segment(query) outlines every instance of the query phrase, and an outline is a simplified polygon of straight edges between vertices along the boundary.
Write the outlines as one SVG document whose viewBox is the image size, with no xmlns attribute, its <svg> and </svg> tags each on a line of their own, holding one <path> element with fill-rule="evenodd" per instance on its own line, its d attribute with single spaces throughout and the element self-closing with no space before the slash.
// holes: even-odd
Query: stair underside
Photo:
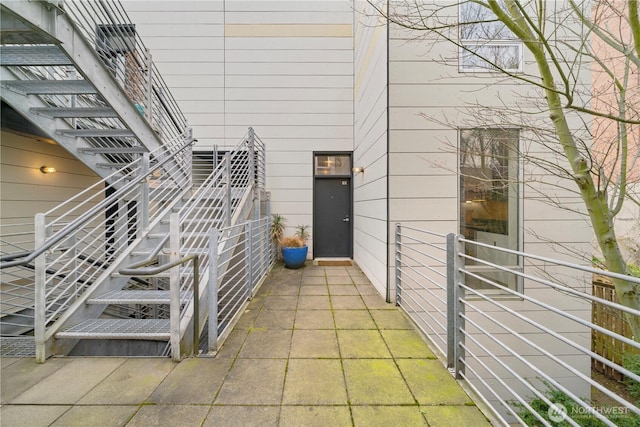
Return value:
<svg viewBox="0 0 640 427">
<path fill-rule="evenodd" d="M 0 60 L 4 66 L 50 66 L 73 65 L 73 63 L 63 50 L 58 45 L 5 45 L 0 48 Z"/>
<path fill-rule="evenodd" d="M 69 327 L 56 333 L 56 338 L 79 339 L 126 339 L 149 340 L 170 340 L 170 321 L 167 319 L 88 319 L 80 323 Z"/>
</svg>

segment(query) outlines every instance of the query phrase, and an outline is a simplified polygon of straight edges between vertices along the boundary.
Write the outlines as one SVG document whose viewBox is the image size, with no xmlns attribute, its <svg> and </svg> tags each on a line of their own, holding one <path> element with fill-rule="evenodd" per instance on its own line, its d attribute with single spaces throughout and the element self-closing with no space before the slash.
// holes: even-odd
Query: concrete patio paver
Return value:
<svg viewBox="0 0 640 427">
<path fill-rule="evenodd" d="M 320 426 L 486 426 L 491 425 L 421 338 L 405 315 L 384 300 L 357 267 L 308 266 L 290 271 L 277 264 L 260 288 L 215 356 L 187 359 L 178 364 L 162 358 L 59 358 L 38 366 L 32 359 L 3 359 L 0 379 L 2 383 L 0 418 L 3 426 L 139 426 L 162 425 L 189 426 Z"/>
</svg>

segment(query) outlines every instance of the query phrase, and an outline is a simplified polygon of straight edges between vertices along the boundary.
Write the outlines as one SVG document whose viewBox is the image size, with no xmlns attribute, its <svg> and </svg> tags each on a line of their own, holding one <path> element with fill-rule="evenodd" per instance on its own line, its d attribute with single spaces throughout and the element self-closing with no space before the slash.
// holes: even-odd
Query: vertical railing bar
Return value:
<svg viewBox="0 0 640 427">
<path fill-rule="evenodd" d="M 446 333 L 447 339 L 447 368 L 452 371 L 454 370 L 456 353 L 455 336 L 455 327 L 456 323 L 455 318 L 456 314 L 454 304 L 455 306 L 455 234 L 451 233 L 446 236 L 446 245 L 447 297 L 447 329 Z"/>
<path fill-rule="evenodd" d="M 199 328 L 200 318 L 200 308 L 199 289 L 200 273 L 199 275 L 200 264 L 199 255 L 195 255 L 193 262 L 194 273 L 193 280 L 193 302 L 194 306 L 193 317 L 193 355 L 199 355 L 200 339 L 200 332 Z"/>
<path fill-rule="evenodd" d="M 232 196 L 231 193 L 232 190 L 231 181 L 232 174 L 231 173 L 231 155 L 228 151 L 225 153 L 226 171 L 226 179 L 225 206 L 225 225 L 229 228 L 231 225 Z"/>
<path fill-rule="evenodd" d="M 146 57 L 146 61 L 145 65 L 147 69 L 147 105 L 147 110 L 145 113 L 147 120 L 150 125 L 153 125 L 153 115 L 154 111 L 153 104 L 153 68 L 152 55 L 150 49 L 147 48 L 145 51 Z"/>
<path fill-rule="evenodd" d="M 401 303 L 401 253 L 402 249 L 401 234 L 401 226 L 398 222 L 396 225 L 396 231 L 395 235 L 396 239 L 395 246 L 396 249 L 395 254 L 395 302 L 398 307 Z M 389 296 L 390 292 L 387 292 L 387 303 L 390 303 Z"/>
<path fill-rule="evenodd" d="M 46 360 L 46 344 L 45 340 L 46 308 L 45 296 L 46 292 L 45 286 L 46 262 L 46 251 L 35 259 L 35 294 L 34 309 L 35 313 L 34 324 L 34 337 L 37 363 L 44 363 Z M 35 215 L 35 249 L 45 244 L 46 236 L 45 214 L 39 213 Z"/>
<path fill-rule="evenodd" d="M 172 359 L 179 362 L 181 358 L 180 349 L 180 266 L 178 265 L 170 269 L 170 338 Z M 178 213 L 172 213 L 170 216 L 170 262 L 173 263 L 178 261 L 180 257 L 180 218 Z"/>
<path fill-rule="evenodd" d="M 247 299 L 250 299 L 252 294 L 252 265 L 251 261 L 252 245 L 252 236 L 251 234 L 252 230 L 251 221 L 248 221 L 245 225 L 245 265 L 246 285 Z"/>
<path fill-rule="evenodd" d="M 218 245 L 219 233 L 217 229 L 213 228 L 210 230 L 209 249 L 209 278 L 208 282 L 209 292 L 209 310 L 208 333 L 208 349 L 209 353 L 217 351 L 218 339 Z"/>
<path fill-rule="evenodd" d="M 456 379 L 463 379 L 465 371 L 465 364 L 463 361 L 465 357 L 464 344 L 465 346 L 465 322 L 464 318 L 465 310 L 465 305 L 463 301 L 465 297 L 465 290 L 459 285 L 463 283 L 463 277 L 462 270 L 464 266 L 464 259 L 461 255 L 464 251 L 464 243 L 460 242 L 461 235 L 455 234 L 453 241 L 453 282 L 453 299 L 448 303 L 454 307 L 454 329 L 455 353 L 454 367 Z"/>
<path fill-rule="evenodd" d="M 149 199 L 149 182 L 148 178 L 150 162 L 150 153 L 143 153 L 142 164 L 140 171 L 141 185 L 140 183 L 139 206 L 138 211 L 139 225 L 137 233 L 138 237 L 143 237 L 145 232 L 149 229 L 149 208 L 150 204 Z"/>
</svg>

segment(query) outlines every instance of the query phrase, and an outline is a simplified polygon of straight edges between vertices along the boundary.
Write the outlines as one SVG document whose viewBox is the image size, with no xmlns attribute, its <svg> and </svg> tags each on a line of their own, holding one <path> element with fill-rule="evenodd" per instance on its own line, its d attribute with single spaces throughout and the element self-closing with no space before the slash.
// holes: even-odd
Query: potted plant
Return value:
<svg viewBox="0 0 640 427">
<path fill-rule="evenodd" d="M 277 258 L 280 258 L 281 251 L 281 247 L 280 242 L 283 236 L 285 228 L 285 224 L 286 220 L 282 215 L 278 214 L 272 214 L 271 223 L 270 227 L 269 234 L 271 240 L 277 247 Z"/>
<path fill-rule="evenodd" d="M 297 229 L 295 237 L 285 237 L 280 240 L 280 244 L 282 248 L 282 253 L 285 267 L 294 269 L 304 266 L 308 251 L 308 246 L 306 245 L 306 241 L 310 236 L 307 225 L 299 225 Z"/>
</svg>

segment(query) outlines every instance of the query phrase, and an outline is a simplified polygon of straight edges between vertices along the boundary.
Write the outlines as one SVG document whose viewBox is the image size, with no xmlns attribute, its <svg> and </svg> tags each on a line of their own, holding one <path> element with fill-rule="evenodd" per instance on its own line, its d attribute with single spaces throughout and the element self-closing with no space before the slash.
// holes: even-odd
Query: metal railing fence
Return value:
<svg viewBox="0 0 640 427">
<path fill-rule="evenodd" d="M 212 173 L 189 200 L 172 219 L 172 229 L 178 230 L 171 240 L 176 242 L 174 247 L 179 248 L 180 257 L 195 255 L 199 257 L 202 284 L 196 284 L 192 269 L 187 266 L 181 267 L 179 273 L 172 282 L 172 289 L 179 289 L 180 295 L 194 295 L 196 285 L 206 293 L 209 279 L 207 272 L 211 268 L 210 259 L 210 229 L 221 230 L 219 236 L 222 240 L 223 253 L 218 255 L 216 269 L 219 273 L 226 274 L 228 268 L 236 268 L 238 264 L 237 254 L 230 252 L 241 238 L 240 234 L 235 233 L 237 226 L 231 226 L 244 217 L 252 207 L 256 211 L 254 215 L 259 216 L 259 206 L 256 206 L 254 196 L 257 190 L 264 190 L 255 171 L 256 159 L 264 157 L 264 147 L 255 143 L 256 138 L 252 128 L 248 132 L 234 149 L 228 152 Z M 178 319 L 187 319 L 194 306 L 187 304 L 182 306 Z M 187 322 L 182 321 L 179 327 L 182 336 L 188 327 Z M 179 348 L 173 348 L 173 353 L 176 358 Z M 208 310 L 202 310 L 203 317 L 208 316 Z M 250 239 L 259 239 L 249 232 Z M 177 337 L 173 342 L 180 343 Z M 241 224 L 246 227 L 251 225 Z"/>
<path fill-rule="evenodd" d="M 34 317 L 34 312 L 29 310 L 35 308 L 35 321 L 30 319 L 37 335 L 41 341 L 54 332 L 53 323 L 104 271 L 122 255 L 132 242 L 142 236 L 154 222 L 158 221 L 183 193 L 190 190 L 190 179 L 178 170 L 186 166 L 169 160 L 173 158 L 166 155 L 161 147 L 152 153 L 145 153 L 126 167 L 119 170 L 47 212 L 36 215 L 35 234 L 35 250 L 19 254 L 3 256 L 0 265 L 3 276 L 3 286 L 20 286 L 20 293 L 5 305 L 1 314 L 24 313 Z M 181 152 L 175 154 L 190 158 L 191 142 L 183 142 Z M 3 303 L 11 294 L 2 290 Z M 9 280 L 18 275 L 22 277 L 21 281 Z M 24 271 L 33 272 L 25 275 Z"/>
<path fill-rule="evenodd" d="M 625 343 L 632 350 L 629 355 L 640 358 L 640 343 L 591 323 L 591 308 L 596 303 L 620 310 L 631 316 L 640 316 L 640 311 L 591 295 L 591 280 L 595 273 L 640 284 L 640 279 L 601 271 L 590 267 L 523 252 L 514 251 L 464 239 L 459 234 L 444 235 L 398 224 L 396 228 L 395 261 L 396 301 L 408 314 L 431 341 L 457 379 L 463 381 L 481 399 L 493 409 L 498 420 L 506 425 L 514 424 L 550 426 L 562 421 L 569 425 L 630 425 L 640 422 L 640 409 L 634 399 L 592 376 L 590 361 L 594 359 L 619 373 L 629 382 L 640 382 L 640 376 L 628 367 L 605 359 L 591 350 L 591 333 L 595 331 Z M 473 250 L 464 251 L 467 247 L 481 248 L 485 251 L 514 255 L 521 259 L 522 268 L 508 268 L 479 257 L 469 255 Z"/>
<path fill-rule="evenodd" d="M 270 217 L 266 216 L 261 218 L 217 230 L 211 230 L 210 241 L 210 257 L 213 261 L 209 270 L 209 284 L 214 282 L 215 286 L 209 286 L 208 298 L 209 302 L 208 346 L 209 352 L 215 352 L 223 340 L 227 337 L 233 326 L 234 322 L 243 312 L 244 306 L 252 296 L 258 286 L 276 261 L 276 253 L 269 237 Z"/>
</svg>

